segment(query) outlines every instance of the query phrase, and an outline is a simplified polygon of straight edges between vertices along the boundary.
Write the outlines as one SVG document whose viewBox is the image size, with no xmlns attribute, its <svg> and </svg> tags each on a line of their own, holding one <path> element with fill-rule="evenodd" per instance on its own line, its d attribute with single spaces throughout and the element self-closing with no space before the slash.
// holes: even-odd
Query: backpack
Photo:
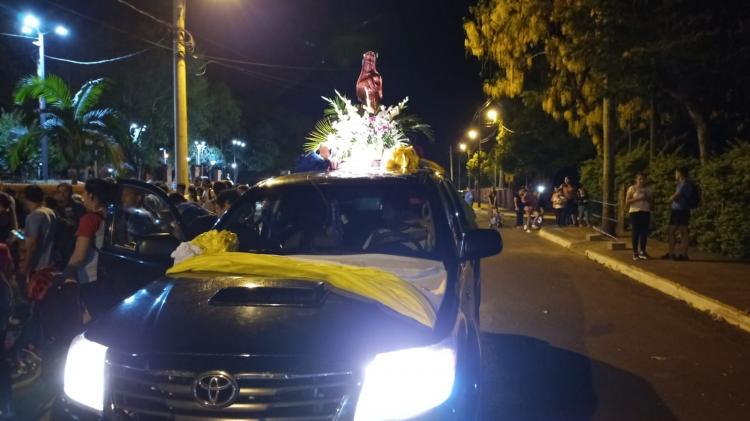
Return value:
<svg viewBox="0 0 750 421">
<path fill-rule="evenodd" d="M 71 222 L 65 218 L 63 218 L 58 214 L 53 224 L 53 240 L 51 261 L 51 265 L 59 269 L 64 269 L 68 262 L 75 248 L 76 236 L 76 226 Z"/>
<path fill-rule="evenodd" d="M 702 192 L 698 184 L 691 181 L 689 181 L 691 188 L 691 193 L 686 199 L 689 208 L 694 209 L 700 206 L 702 199 Z"/>
</svg>

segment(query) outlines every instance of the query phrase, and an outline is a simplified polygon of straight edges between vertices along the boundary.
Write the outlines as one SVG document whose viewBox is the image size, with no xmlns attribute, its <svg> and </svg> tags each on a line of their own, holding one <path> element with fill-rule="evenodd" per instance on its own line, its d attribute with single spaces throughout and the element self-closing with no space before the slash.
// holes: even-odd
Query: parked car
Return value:
<svg viewBox="0 0 750 421">
<path fill-rule="evenodd" d="M 344 176 L 336 173 L 287 175 L 267 180 L 251 188 L 216 225 L 216 229 L 236 232 L 241 252 L 291 256 L 330 264 L 363 265 L 391 271 L 423 292 L 436 311 L 434 326 L 428 327 L 377 302 L 337 290 L 323 281 L 209 272 L 195 272 L 159 277 L 171 263 L 169 255 L 179 243 L 192 235 L 162 192 L 138 182 L 122 182 L 122 188 L 136 189 L 142 207 L 150 196 L 152 220 L 136 228 L 126 220 L 127 211 L 121 203 L 109 211 L 107 241 L 102 251 L 103 279 L 119 287 L 117 297 L 128 296 L 91 324 L 85 332 L 74 339 L 67 355 L 63 394 L 53 413 L 59 419 L 165 420 L 170 419 L 347 420 L 468 420 L 477 419 L 480 377 L 479 305 L 481 300 L 480 259 L 501 252 L 502 240 L 497 230 L 478 229 L 450 181 L 429 169 L 403 174 Z"/>
</svg>

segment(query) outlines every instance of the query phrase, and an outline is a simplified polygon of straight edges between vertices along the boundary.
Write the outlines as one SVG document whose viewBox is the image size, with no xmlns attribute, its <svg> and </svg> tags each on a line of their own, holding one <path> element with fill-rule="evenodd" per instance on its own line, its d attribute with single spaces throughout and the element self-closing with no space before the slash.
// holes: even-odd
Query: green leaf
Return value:
<svg viewBox="0 0 750 421">
<path fill-rule="evenodd" d="M 86 82 L 76 94 L 73 100 L 73 105 L 75 109 L 75 114 L 76 118 L 81 118 L 88 112 L 97 106 L 106 86 L 107 82 L 104 78 L 100 78 Z"/>
<path fill-rule="evenodd" d="M 329 134 L 333 132 L 332 124 L 330 120 L 326 118 L 318 121 L 315 125 L 314 129 L 310 133 L 306 139 L 310 141 L 304 144 L 304 148 L 305 152 L 312 152 L 318 150 L 320 145 L 326 141 Z"/>
</svg>

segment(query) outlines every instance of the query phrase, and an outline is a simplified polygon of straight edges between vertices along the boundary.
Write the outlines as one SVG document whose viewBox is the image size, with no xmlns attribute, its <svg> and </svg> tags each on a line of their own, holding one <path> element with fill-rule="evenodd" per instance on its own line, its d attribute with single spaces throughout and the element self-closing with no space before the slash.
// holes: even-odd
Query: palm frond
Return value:
<svg viewBox="0 0 750 421">
<path fill-rule="evenodd" d="M 36 99 L 43 97 L 49 106 L 60 109 L 72 108 L 72 100 L 69 88 L 66 82 L 60 77 L 54 75 L 50 75 L 45 78 L 40 78 L 36 76 L 29 76 L 22 78 L 17 87 L 14 97 L 17 104 L 21 104 L 26 101 L 32 98 Z"/>
<path fill-rule="evenodd" d="M 312 152 L 318 150 L 321 144 L 325 142 L 328 138 L 328 135 L 333 132 L 333 127 L 330 119 L 327 118 L 320 120 L 316 123 L 314 128 L 309 134 L 306 139 L 310 141 L 304 144 L 304 148 L 306 152 Z"/>
<path fill-rule="evenodd" d="M 75 114 L 76 118 L 80 118 L 97 105 L 107 85 L 107 80 L 103 78 L 88 81 L 80 88 L 73 99 L 73 106 L 75 109 Z"/>
<path fill-rule="evenodd" d="M 32 130 L 19 137 L 13 145 L 9 148 L 8 155 L 8 165 L 11 171 L 15 171 L 28 162 L 32 161 L 39 148 L 42 135 L 39 130 Z"/>
<path fill-rule="evenodd" d="M 114 137 L 98 131 L 92 130 L 85 130 L 84 132 L 87 141 L 91 143 L 92 148 L 100 152 L 106 162 L 109 162 L 118 167 L 122 164 L 124 155 L 124 153 L 121 147 L 116 141 Z"/>
<path fill-rule="evenodd" d="M 424 136 L 433 143 L 434 141 L 434 132 L 431 126 L 425 123 L 417 116 L 408 114 L 400 114 L 397 120 L 402 129 L 407 135 L 420 134 Z"/>
<path fill-rule="evenodd" d="M 34 75 L 30 75 L 24 77 L 20 79 L 13 94 L 14 96 L 14 100 L 17 105 L 20 105 L 31 99 L 38 99 L 37 91 L 38 93 L 38 82 L 39 78 Z"/>
<path fill-rule="evenodd" d="M 115 110 L 111 108 L 104 108 L 102 109 L 98 109 L 92 110 L 87 112 L 81 116 L 77 116 L 77 118 L 80 118 L 84 124 L 89 124 L 95 121 L 100 121 L 106 124 L 119 117 L 119 113 Z"/>
<path fill-rule="evenodd" d="M 42 129 L 47 130 L 51 130 L 57 127 L 65 127 L 66 125 L 64 119 L 58 116 L 54 115 L 47 115 L 45 119 L 41 125 Z"/>
<path fill-rule="evenodd" d="M 324 109 L 324 116 L 328 118 L 332 118 L 345 112 L 346 108 L 346 98 L 337 91 L 334 91 L 336 95 L 332 98 L 323 97 L 323 99 L 330 105 Z"/>
</svg>

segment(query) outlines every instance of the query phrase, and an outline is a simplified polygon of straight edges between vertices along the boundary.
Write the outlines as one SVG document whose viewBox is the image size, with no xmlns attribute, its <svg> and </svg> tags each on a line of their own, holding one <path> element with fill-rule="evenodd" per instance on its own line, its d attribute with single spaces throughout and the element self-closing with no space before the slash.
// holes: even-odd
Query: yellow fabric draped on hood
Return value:
<svg viewBox="0 0 750 421">
<path fill-rule="evenodd" d="M 429 301 L 412 285 L 392 273 L 375 268 L 346 265 L 297 259 L 285 256 L 224 251 L 214 252 L 207 250 L 205 254 L 194 256 L 176 264 L 166 272 L 171 275 L 187 272 L 215 272 L 236 275 L 247 275 L 280 278 L 292 278 L 296 280 L 323 281 L 340 290 L 375 301 L 430 328 L 434 326 L 435 312 Z"/>
</svg>

